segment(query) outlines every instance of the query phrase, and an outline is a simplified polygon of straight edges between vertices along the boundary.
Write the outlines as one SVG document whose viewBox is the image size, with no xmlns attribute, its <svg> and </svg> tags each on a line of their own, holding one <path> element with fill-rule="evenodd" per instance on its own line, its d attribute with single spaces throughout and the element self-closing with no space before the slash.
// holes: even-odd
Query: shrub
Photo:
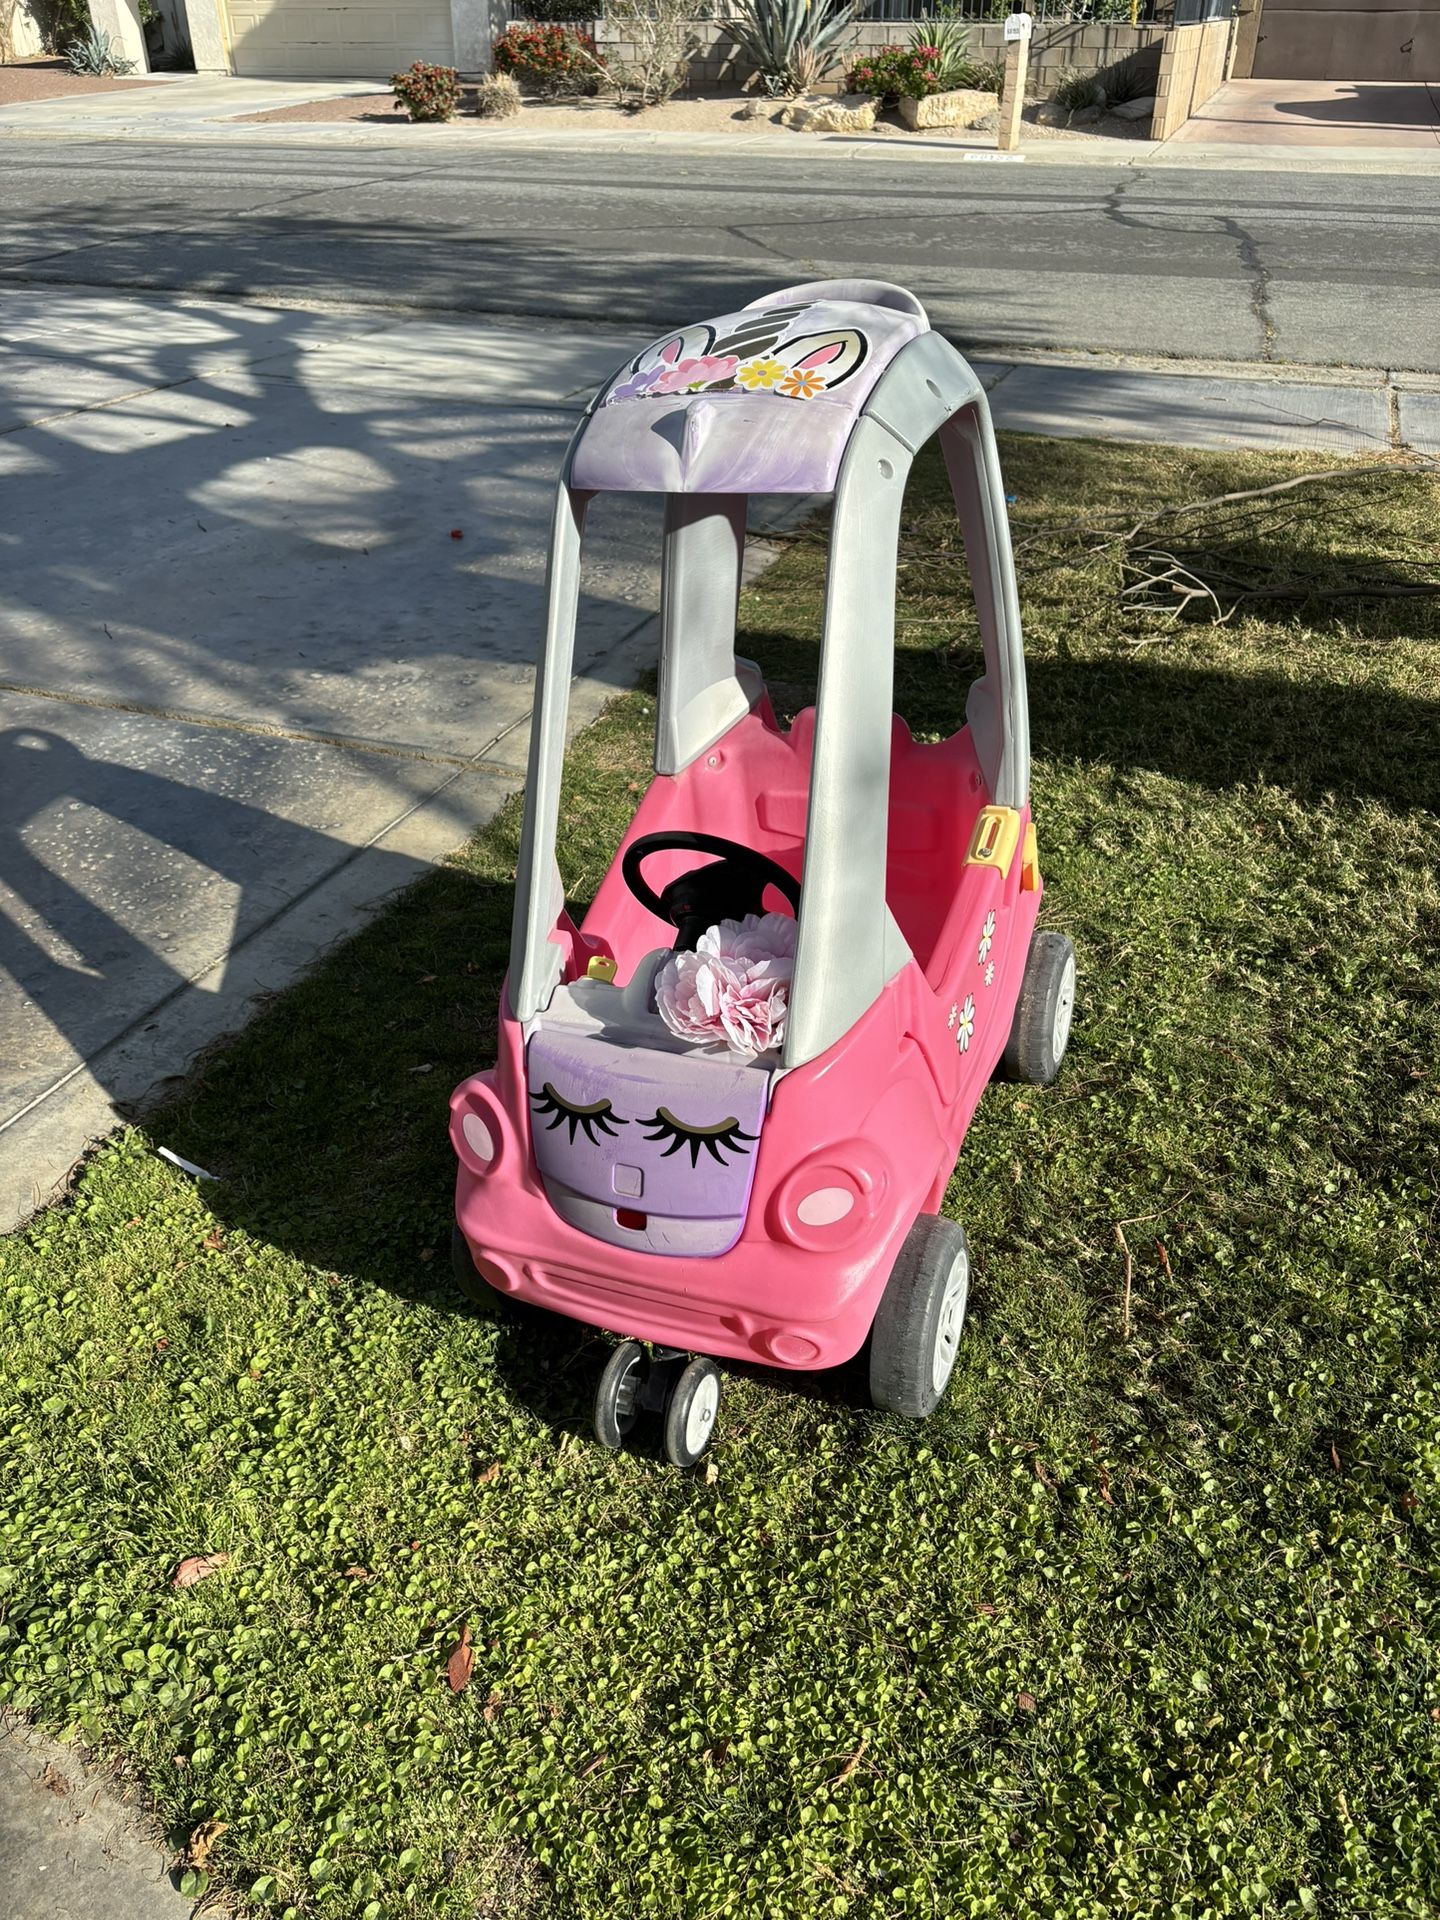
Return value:
<svg viewBox="0 0 1440 1920">
<path fill-rule="evenodd" d="M 690 59 L 698 46 L 695 0 L 606 0 L 603 17 L 612 38 L 634 48 L 633 55 L 623 61 L 610 56 L 600 82 L 617 97 L 620 105 L 632 113 L 665 102 L 687 81 Z"/>
<path fill-rule="evenodd" d="M 1097 77 L 1107 103 L 1113 105 L 1151 96 L 1155 93 L 1158 76 L 1154 68 L 1132 58 L 1106 70 Z"/>
<path fill-rule="evenodd" d="M 461 95 L 454 67 L 432 65 L 416 60 L 406 71 L 392 75 L 392 88 L 399 104 L 406 108 L 413 122 L 446 122 L 454 116 Z"/>
<path fill-rule="evenodd" d="M 475 106 L 478 117 L 510 118 L 521 111 L 522 102 L 519 86 L 511 74 L 498 73 L 484 76 L 475 89 Z"/>
<path fill-rule="evenodd" d="M 1094 74 L 1074 68 L 1065 68 L 1061 73 L 1053 89 L 1053 97 L 1057 105 L 1072 113 L 1105 104 L 1105 91 Z"/>
<path fill-rule="evenodd" d="M 66 59 L 69 70 L 76 74 L 112 76 L 123 76 L 135 71 L 135 62 L 119 54 L 114 48 L 110 35 L 105 31 L 92 27 L 89 33 L 71 42 L 66 49 Z"/>
<path fill-rule="evenodd" d="M 972 85 L 975 65 L 968 57 L 969 32 L 952 9 L 944 8 L 915 28 L 910 41 L 911 48 L 933 47 L 938 53 L 937 70 L 942 90 Z"/>
<path fill-rule="evenodd" d="M 813 84 L 838 64 L 841 56 L 838 41 L 855 16 L 857 0 L 739 0 L 727 26 L 741 56 L 758 73 L 764 90 L 772 96 L 795 93 Z"/>
<path fill-rule="evenodd" d="M 508 74 L 539 92 L 551 94 L 595 92 L 605 69 L 603 60 L 596 52 L 593 37 L 581 29 L 561 23 L 526 25 L 512 24 L 493 44 L 493 60 L 497 72 Z"/>
<path fill-rule="evenodd" d="M 885 46 L 857 59 L 847 73 L 847 86 L 850 91 L 868 93 L 888 99 L 903 96 L 921 98 L 941 90 L 940 53 L 933 43 L 922 43 L 905 47 L 895 44 Z"/>
</svg>

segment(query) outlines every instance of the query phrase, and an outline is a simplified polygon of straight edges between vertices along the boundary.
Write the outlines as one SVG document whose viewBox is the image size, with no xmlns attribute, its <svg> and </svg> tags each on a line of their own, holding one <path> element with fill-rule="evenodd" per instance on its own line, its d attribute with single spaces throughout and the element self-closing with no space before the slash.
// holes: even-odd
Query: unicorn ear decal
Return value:
<svg viewBox="0 0 1440 1920">
<path fill-rule="evenodd" d="M 709 353 L 715 339 L 714 329 L 707 324 L 698 324 L 677 331 L 653 343 L 630 363 L 630 372 L 639 372 L 658 367 L 674 366 L 681 361 L 700 357 Z"/>
<path fill-rule="evenodd" d="M 841 384 L 863 363 L 867 352 L 867 341 L 863 334 L 853 329 L 837 329 L 786 340 L 777 350 L 777 357 L 782 360 L 793 375 L 810 375 L 813 384 L 827 392 Z"/>
</svg>

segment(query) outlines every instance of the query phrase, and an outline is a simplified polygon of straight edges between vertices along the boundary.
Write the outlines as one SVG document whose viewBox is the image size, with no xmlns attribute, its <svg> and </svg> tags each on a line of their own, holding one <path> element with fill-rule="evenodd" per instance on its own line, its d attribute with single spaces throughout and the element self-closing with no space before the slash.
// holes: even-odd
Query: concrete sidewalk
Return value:
<svg viewBox="0 0 1440 1920">
<path fill-rule="evenodd" d="M 813 158 L 818 149 L 861 165 L 897 159 L 937 163 L 1043 167 L 1089 166 L 1396 174 L 1440 172 L 1437 150 L 1395 142 L 1388 129 L 1368 143 L 1361 128 L 1347 127 L 1332 147 L 1309 141 L 1297 147 L 1273 141 L 1267 125 L 1246 141 L 1241 127 L 1221 126 L 1213 139 L 1191 132 L 1167 142 L 1089 135 L 1080 140 L 1030 136 L 1018 154 L 999 154 L 991 134 L 949 137 L 920 134 L 791 136 L 743 132 L 681 133 L 647 131 L 644 122 L 566 134 L 519 124 L 502 128 L 459 123 L 432 125 L 247 121 L 247 116 L 323 99 L 384 91 L 383 82 L 258 80 L 214 75 L 158 76 L 163 86 L 26 103 L 0 110 L 0 137 L 17 136 L 262 146 L 269 145 L 484 152 L 549 151 L 661 152 L 713 159 L 720 152 L 762 153 L 781 167 L 797 157 Z"/>
<path fill-rule="evenodd" d="M 158 1829 L 99 1770 L 85 1767 L 73 1749 L 54 1741 L 7 1712 L 0 1712 L 0 1920 L 188 1920 L 197 1903 L 178 1892 Z M 213 1908 L 213 1920 L 222 1920 L 227 1907 Z"/>
<path fill-rule="evenodd" d="M 9 484 L 0 627 L 0 1227 L 47 1199 L 85 1145 L 273 990 L 486 819 L 521 779 L 551 492 L 577 408 L 638 341 L 632 334 L 94 293 L 10 291 L 0 355 L 0 474 Z M 1440 380 L 1398 391 L 1378 376 L 1342 382 L 1059 360 L 983 364 L 1000 428 L 1225 448 L 1298 447 L 1341 455 L 1399 444 L 1440 451 Z M 632 681 L 657 595 L 657 509 L 641 498 L 601 502 L 582 621 L 577 720 Z"/>
<path fill-rule="evenodd" d="M 0 465 L 8 506 L 0 620 L 0 1226 L 9 1226 L 54 1190 L 86 1142 L 274 987 L 486 819 L 520 779 L 551 496 L 576 409 L 630 342 L 598 330 L 583 335 L 209 303 L 7 291 L 0 375 Z M 601 513 L 583 617 L 579 718 L 633 678 L 625 645 L 643 631 L 656 599 L 656 556 L 644 503 L 619 502 Z"/>
</svg>

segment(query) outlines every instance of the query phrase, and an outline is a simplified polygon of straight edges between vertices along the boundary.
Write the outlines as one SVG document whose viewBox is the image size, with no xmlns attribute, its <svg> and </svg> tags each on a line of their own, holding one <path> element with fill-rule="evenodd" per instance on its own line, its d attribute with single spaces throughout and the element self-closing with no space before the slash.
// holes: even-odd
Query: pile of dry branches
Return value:
<svg viewBox="0 0 1440 1920">
<path fill-rule="evenodd" d="M 1115 595 L 1123 607 L 1170 628 L 1184 618 L 1226 623 L 1242 608 L 1254 604 L 1440 597 L 1440 537 L 1433 565 L 1397 559 L 1382 569 L 1343 562 L 1320 549 L 1309 567 L 1296 565 L 1307 546 L 1306 531 L 1343 525 L 1355 491 L 1376 481 L 1440 472 L 1440 462 L 1420 457 L 1407 458 L 1309 473 L 1250 490 L 1231 492 L 1132 518 L 1116 513 L 1037 530 L 1016 541 L 1017 563 L 1029 574 L 1088 560 L 1109 560 L 1119 581 Z"/>
</svg>

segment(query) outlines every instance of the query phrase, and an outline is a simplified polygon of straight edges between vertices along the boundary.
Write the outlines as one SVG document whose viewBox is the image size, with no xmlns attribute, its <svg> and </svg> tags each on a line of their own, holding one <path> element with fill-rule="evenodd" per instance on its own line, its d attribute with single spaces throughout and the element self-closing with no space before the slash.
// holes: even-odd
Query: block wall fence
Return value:
<svg viewBox="0 0 1440 1920">
<path fill-rule="evenodd" d="M 1233 23 L 1228 19 L 1172 27 L 1165 36 L 1156 89 L 1156 104 L 1151 124 L 1151 137 L 1157 140 L 1169 139 L 1228 79 Z"/>
<path fill-rule="evenodd" d="M 1160 25 L 1132 26 L 1110 22 L 1037 22 L 1032 42 L 1028 89 L 1036 97 L 1048 95 L 1065 71 L 1098 72 L 1132 60 L 1138 61 L 1149 85 L 1158 78 L 1161 50 L 1167 29 Z M 725 20 L 704 20 L 694 23 L 699 47 L 690 64 L 691 85 L 739 84 L 747 74 Z M 917 22 L 857 20 L 846 43 L 846 61 L 887 44 L 908 44 Z M 968 54 L 978 62 L 1004 62 L 1003 21 L 970 24 L 968 31 Z M 590 25 L 599 49 L 621 60 L 634 56 L 634 45 L 612 31 L 603 18 Z M 844 84 L 839 69 L 816 90 L 836 93 Z"/>
</svg>

